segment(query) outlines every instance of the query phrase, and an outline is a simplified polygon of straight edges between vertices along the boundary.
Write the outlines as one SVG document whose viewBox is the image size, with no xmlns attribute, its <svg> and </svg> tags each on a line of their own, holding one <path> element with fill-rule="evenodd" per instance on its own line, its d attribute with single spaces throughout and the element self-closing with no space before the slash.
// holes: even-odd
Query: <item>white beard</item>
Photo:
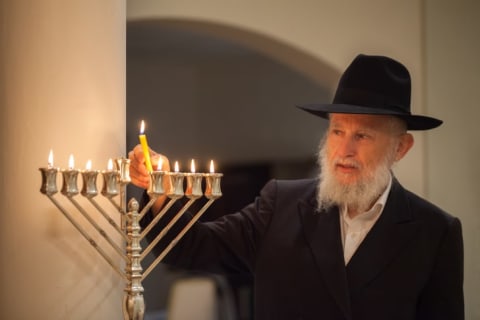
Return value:
<svg viewBox="0 0 480 320">
<path fill-rule="evenodd" d="M 319 177 L 318 192 L 317 196 L 318 210 L 330 209 L 333 205 L 340 207 L 345 206 L 358 212 L 364 212 L 370 209 L 371 205 L 376 201 L 383 192 L 390 180 L 391 174 L 391 168 L 394 161 L 394 146 L 379 164 L 374 168 L 363 167 L 355 161 L 348 160 L 349 163 L 358 166 L 363 174 L 356 183 L 346 185 L 340 182 L 336 178 L 333 169 L 337 161 L 347 161 L 344 159 L 335 159 L 333 163 L 329 163 L 326 154 L 326 143 L 322 139 L 318 160 L 321 167 Z"/>
</svg>

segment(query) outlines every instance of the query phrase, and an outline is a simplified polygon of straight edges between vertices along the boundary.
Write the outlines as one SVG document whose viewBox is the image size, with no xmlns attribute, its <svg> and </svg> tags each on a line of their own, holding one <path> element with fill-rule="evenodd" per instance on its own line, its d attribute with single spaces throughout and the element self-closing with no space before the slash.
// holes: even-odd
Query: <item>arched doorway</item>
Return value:
<svg viewBox="0 0 480 320">
<path fill-rule="evenodd" d="M 195 21 L 165 20 L 143 20 L 127 22 L 127 148 L 131 149 L 137 143 L 138 125 L 142 118 L 147 122 L 150 147 L 168 155 L 171 160 L 178 160 L 185 169 L 192 157 L 199 163 L 207 163 L 210 158 L 214 158 L 224 175 L 222 186 L 224 195 L 203 218 L 207 220 L 239 209 L 252 200 L 266 181 L 272 178 L 301 178 L 316 175 L 316 154 L 318 142 L 327 122 L 294 108 L 296 104 L 330 100 L 337 73 L 324 63 L 273 39 L 244 30 L 227 26 Z M 147 311 L 164 308 L 171 274 L 166 268 L 161 267 L 159 271 L 149 276 L 144 282 Z M 230 277 L 229 281 L 236 292 L 239 319 L 249 319 L 251 314 L 250 296 L 250 279 L 242 277 Z M 134 196 L 139 191 L 131 187 L 129 191 Z"/>
</svg>

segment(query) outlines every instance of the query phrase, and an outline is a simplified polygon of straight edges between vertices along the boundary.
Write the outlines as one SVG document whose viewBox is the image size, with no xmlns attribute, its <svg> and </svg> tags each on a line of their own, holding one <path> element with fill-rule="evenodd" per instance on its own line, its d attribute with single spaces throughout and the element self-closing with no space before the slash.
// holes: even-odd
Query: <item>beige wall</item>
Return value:
<svg viewBox="0 0 480 320">
<path fill-rule="evenodd" d="M 38 168 L 46 165 L 49 150 L 53 148 L 56 166 L 66 168 L 69 155 L 74 154 L 78 168 L 83 168 L 87 159 L 91 159 L 95 168 L 105 169 L 109 157 L 117 157 L 125 154 L 125 3 L 121 1 L 33 1 L 3 0 L 0 6 L 0 80 L 0 144 L 2 152 L 0 167 L 0 319 L 120 319 L 124 283 L 109 267 L 46 197 L 39 193 L 41 180 Z M 91 233 L 97 241 L 102 238 Z M 84 220 L 78 219 L 85 226 Z"/>
<path fill-rule="evenodd" d="M 478 162 L 480 155 L 480 134 L 478 130 L 480 91 L 480 43 L 479 39 L 480 21 L 480 2 L 465 0 L 458 1 L 436 0 L 427 0 L 426 5 L 426 98 L 428 111 L 445 120 L 445 124 L 430 136 L 427 151 L 426 149 L 428 176 L 427 184 L 429 198 L 444 209 L 458 216 L 462 221 L 464 235 L 465 257 L 465 289 L 467 308 L 467 319 L 480 319 L 480 300 L 478 292 L 480 285 L 480 217 L 479 213 L 480 203 L 480 169 Z"/>
</svg>

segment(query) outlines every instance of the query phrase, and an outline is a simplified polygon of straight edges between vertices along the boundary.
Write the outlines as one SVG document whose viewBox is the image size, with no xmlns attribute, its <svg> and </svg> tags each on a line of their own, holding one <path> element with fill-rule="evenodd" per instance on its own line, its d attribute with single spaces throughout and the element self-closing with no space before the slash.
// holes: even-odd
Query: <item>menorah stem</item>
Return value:
<svg viewBox="0 0 480 320">
<path fill-rule="evenodd" d="M 120 209 L 119 211 L 121 215 L 120 219 L 120 223 L 122 230 L 125 230 L 126 226 L 126 214 L 127 210 L 126 203 L 126 183 L 120 183 L 120 198 L 119 196 Z"/>
<path fill-rule="evenodd" d="M 183 206 L 169 222 L 161 231 L 142 253 L 140 259 L 143 260 L 150 252 L 155 246 L 167 233 L 171 228 L 180 218 L 193 203 L 196 199 L 197 198 L 192 198 Z M 147 232 L 143 231 L 141 236 L 143 237 L 147 234 L 145 233 Z M 151 223 L 150 223 L 149 227 L 153 224 Z"/>
<path fill-rule="evenodd" d="M 67 197 L 73 204 L 77 209 L 88 221 L 98 232 L 112 247 L 126 262 L 127 258 L 123 251 L 107 234 L 91 217 L 78 203 L 72 196 L 67 196 Z"/>
<path fill-rule="evenodd" d="M 97 251 L 107 262 L 124 280 L 127 280 L 126 275 L 119 269 L 102 249 L 97 244 L 88 234 L 70 215 L 56 200 L 52 195 L 47 194 L 47 196 L 54 204 L 64 215 L 80 233 Z"/>
<path fill-rule="evenodd" d="M 129 258 L 125 269 L 127 277 L 127 285 L 125 289 L 124 306 L 124 319 L 129 320 L 143 320 L 145 308 L 143 293 L 144 289 L 142 285 L 142 268 L 140 262 L 140 254 L 141 250 L 140 241 L 140 232 L 141 228 L 139 224 L 138 202 L 133 198 L 129 203 L 129 211 L 127 215 L 127 220 L 126 229 L 128 233 L 128 240 L 126 248 L 127 254 Z"/>
<path fill-rule="evenodd" d="M 122 237 L 126 242 L 127 240 L 127 236 L 124 232 L 112 218 L 107 214 L 103 208 L 99 206 L 97 202 L 92 197 L 88 197 L 89 200 L 92 204 L 100 213 L 110 224 Z"/>
<path fill-rule="evenodd" d="M 194 216 L 173 240 L 169 244 L 162 252 L 150 265 L 145 271 L 142 276 L 143 281 L 150 273 L 163 259 L 173 248 L 193 225 L 204 213 L 212 203 L 217 199 L 211 197 L 205 204 Z"/>
</svg>

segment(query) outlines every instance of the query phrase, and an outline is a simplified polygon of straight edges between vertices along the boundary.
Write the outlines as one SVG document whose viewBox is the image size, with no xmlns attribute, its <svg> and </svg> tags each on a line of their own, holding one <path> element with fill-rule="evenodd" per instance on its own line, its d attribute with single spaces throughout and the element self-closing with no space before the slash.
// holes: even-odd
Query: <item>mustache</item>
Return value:
<svg viewBox="0 0 480 320">
<path fill-rule="evenodd" d="M 361 169 L 362 167 L 362 165 L 357 161 L 353 159 L 341 158 L 340 158 L 333 159 L 333 162 L 334 166 L 341 165 L 339 166 L 351 167 L 357 169 Z"/>
</svg>

